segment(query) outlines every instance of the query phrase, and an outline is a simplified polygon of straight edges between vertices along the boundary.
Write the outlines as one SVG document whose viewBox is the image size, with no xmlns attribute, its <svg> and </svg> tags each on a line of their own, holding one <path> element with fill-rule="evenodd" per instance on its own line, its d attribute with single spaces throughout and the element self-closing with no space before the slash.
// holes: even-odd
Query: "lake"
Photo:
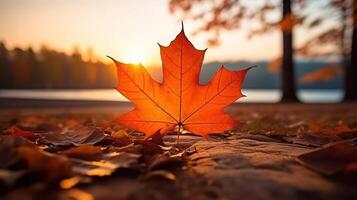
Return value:
<svg viewBox="0 0 357 200">
<path fill-rule="evenodd" d="M 89 100 L 112 101 L 129 101 L 114 89 L 100 89 L 78 90 L 17 90 L 0 90 L 0 98 L 9 98 L 32 99 L 41 99 L 64 100 Z M 306 103 L 329 103 L 338 102 L 343 99 L 344 92 L 340 90 L 299 90 L 297 95 L 300 100 Z M 278 102 L 281 97 L 281 92 L 278 90 L 254 90 L 250 89 L 248 90 L 243 90 L 243 93 L 248 97 L 241 98 L 238 102 L 256 102 L 263 103 L 261 102 L 271 103 Z"/>
</svg>

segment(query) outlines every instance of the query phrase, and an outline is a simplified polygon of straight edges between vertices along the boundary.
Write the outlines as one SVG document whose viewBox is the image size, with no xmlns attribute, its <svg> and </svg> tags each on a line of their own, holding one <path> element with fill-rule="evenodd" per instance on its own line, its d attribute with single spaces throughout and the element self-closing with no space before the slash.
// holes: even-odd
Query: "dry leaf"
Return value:
<svg viewBox="0 0 357 200">
<path fill-rule="evenodd" d="M 15 171 L 3 169 L 0 169 L 0 186 L 2 187 L 4 185 L 9 186 L 13 186 L 17 181 L 20 177 L 24 175 L 25 171 L 21 170 Z"/>
<path fill-rule="evenodd" d="M 29 171 L 34 172 L 41 174 L 44 179 L 50 181 L 55 181 L 65 177 L 69 176 L 71 172 L 71 165 L 66 157 L 57 155 L 42 151 L 42 150 L 36 147 L 25 146 L 17 147 L 17 151 L 22 158 L 25 162 Z"/>
<path fill-rule="evenodd" d="M 312 122 L 308 123 L 308 128 L 309 132 L 314 133 L 320 132 L 322 128 L 321 125 L 321 124 L 315 122 Z"/>
<path fill-rule="evenodd" d="M 16 136 L 23 137 L 28 139 L 32 139 L 36 137 L 36 135 L 31 131 L 26 131 L 21 129 L 17 127 L 12 127 L 10 130 L 10 134 Z"/>
<path fill-rule="evenodd" d="M 99 161 L 87 161 L 79 159 L 71 158 L 70 160 L 73 166 L 73 172 L 80 175 L 93 176 L 109 176 L 119 168 L 129 168 L 138 163 L 138 159 L 140 158 L 140 155 L 129 153 L 121 152 L 123 153 L 115 153 L 107 155 L 103 155 L 103 159 Z"/>
<path fill-rule="evenodd" d="M 166 170 L 155 170 L 157 171 L 152 171 L 146 174 L 144 178 L 146 180 L 156 179 L 157 178 L 164 179 L 172 181 L 175 181 L 176 179 L 176 175 L 171 172 L 170 172 Z"/>
<path fill-rule="evenodd" d="M 158 145 L 164 146 L 164 142 L 161 136 L 159 131 L 157 132 L 151 136 L 151 140 L 150 141 Z"/>
<path fill-rule="evenodd" d="M 23 146 L 35 147 L 36 146 L 29 141 L 24 138 L 10 135 L 3 135 L 5 136 L 0 136 L 0 168 L 6 168 L 10 167 L 19 162 L 20 158 L 17 151 L 17 148 Z"/>
<path fill-rule="evenodd" d="M 46 144 L 51 144 L 56 146 L 60 146 L 73 145 L 78 146 L 82 144 L 95 144 L 99 142 L 104 139 L 105 135 L 104 135 L 103 131 L 93 127 L 81 126 L 76 126 L 70 129 L 66 130 L 62 132 L 53 132 L 45 133 L 41 134 L 41 138 L 40 142 Z"/>
<path fill-rule="evenodd" d="M 69 189 L 73 187 L 79 183 L 80 183 L 81 179 L 79 176 L 75 176 L 73 177 L 61 180 L 59 183 L 60 187 L 63 189 Z"/>
<path fill-rule="evenodd" d="M 148 169 L 151 170 L 162 168 L 164 168 L 168 166 L 175 166 L 179 165 L 183 163 L 183 160 L 180 158 L 182 157 L 174 156 L 173 157 L 165 155 L 161 154 L 163 155 L 158 155 L 152 158 L 150 163 Z"/>
<path fill-rule="evenodd" d="M 64 151 L 61 152 L 62 155 L 65 155 L 72 158 L 76 158 L 86 160 L 92 161 L 93 160 L 100 160 L 102 157 L 103 152 L 100 147 L 91 145 L 89 144 L 85 144 L 77 147 L 73 147 Z"/>
<path fill-rule="evenodd" d="M 63 199 L 80 200 L 93 200 L 95 199 L 92 194 L 88 193 L 78 189 L 74 188 L 73 189 L 67 190 L 61 193 L 60 194 L 58 198 L 59 199 Z"/>
<path fill-rule="evenodd" d="M 114 141 L 113 140 L 113 145 L 118 146 L 125 146 L 130 144 L 134 142 L 132 140 L 125 130 L 119 130 L 115 132 L 111 135 Z"/>
<path fill-rule="evenodd" d="M 307 153 L 298 156 L 298 161 L 304 165 L 317 171 L 323 174 L 332 175 L 338 173 L 348 173 L 357 172 L 357 167 L 356 169 L 357 161 L 357 147 L 356 142 L 350 141 L 337 142 L 339 143 L 330 144 L 324 147 L 314 151 Z"/>
</svg>

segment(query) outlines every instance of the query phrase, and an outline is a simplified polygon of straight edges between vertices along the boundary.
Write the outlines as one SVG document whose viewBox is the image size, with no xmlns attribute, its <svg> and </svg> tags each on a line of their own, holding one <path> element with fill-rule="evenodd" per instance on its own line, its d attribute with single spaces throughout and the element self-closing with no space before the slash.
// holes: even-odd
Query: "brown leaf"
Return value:
<svg viewBox="0 0 357 200">
<path fill-rule="evenodd" d="M 116 146 L 125 146 L 130 144 L 134 142 L 132 140 L 131 138 L 127 133 L 126 131 L 121 129 L 122 130 L 115 131 L 117 132 L 112 133 L 112 135 L 111 135 L 114 141 L 113 140 L 113 145 Z"/>
<path fill-rule="evenodd" d="M 89 144 L 84 144 L 77 147 L 73 147 L 64 151 L 60 152 L 60 154 L 65 155 L 72 158 L 76 158 L 86 160 L 92 161 L 93 160 L 100 160 L 102 157 L 103 152 L 100 147 L 91 145 Z"/>
<path fill-rule="evenodd" d="M 119 168 L 129 168 L 136 164 L 137 164 L 140 155 L 128 153 L 114 153 L 104 156 L 103 160 L 97 161 L 88 161 L 77 159 L 72 158 L 70 159 L 72 163 L 73 167 L 73 172 L 80 175 L 93 176 L 109 176 Z"/>
<path fill-rule="evenodd" d="M 55 145 L 56 146 L 61 145 L 65 146 L 66 145 L 73 145 L 78 146 L 82 144 L 95 144 L 99 142 L 105 137 L 104 132 L 98 129 L 93 127 L 81 126 L 77 126 L 67 130 L 66 130 L 62 132 L 55 132 L 45 133 L 41 134 L 41 138 L 40 142 L 42 143 Z"/>
<path fill-rule="evenodd" d="M 73 188 L 69 190 L 66 190 L 62 192 L 58 195 L 58 199 L 62 199 L 85 200 L 93 200 L 95 199 L 92 194 L 85 192 L 76 188 Z"/>
<path fill-rule="evenodd" d="M 164 144 L 163 139 L 161 138 L 163 138 L 161 134 L 160 135 L 160 131 L 158 131 L 154 134 L 153 134 L 149 140 L 154 143 L 158 145 L 162 145 L 163 146 Z"/>
<path fill-rule="evenodd" d="M 17 148 L 17 151 L 22 158 L 26 164 L 27 168 L 30 172 L 35 172 L 41 175 L 43 175 L 42 178 L 49 181 L 55 181 L 65 177 L 69 176 L 71 172 L 71 165 L 66 157 L 57 155 L 42 151 L 42 150 L 36 147 L 22 146 Z"/>
<path fill-rule="evenodd" d="M 149 140 L 134 140 L 134 144 L 137 145 L 141 145 L 138 148 L 141 154 L 146 155 L 152 155 L 159 154 L 163 152 L 162 148 L 157 144 Z M 139 148 L 140 147 L 142 148 Z"/>
<path fill-rule="evenodd" d="M 154 156 L 150 164 L 149 165 L 148 170 L 161 169 L 170 166 L 176 166 L 180 164 L 182 164 L 183 160 L 179 157 L 176 156 L 172 157 L 165 155 L 161 154 L 163 155 L 160 155 Z"/>
<path fill-rule="evenodd" d="M 357 146 L 355 142 L 351 141 L 343 141 L 337 143 L 331 144 L 317 150 L 307 153 L 301 155 L 297 158 L 299 162 L 306 166 L 323 174 L 331 175 L 339 173 L 348 173 L 357 172 L 357 167 L 356 169 L 357 161 Z"/>
<path fill-rule="evenodd" d="M 78 176 L 75 176 L 73 177 L 61 180 L 59 184 L 62 189 L 69 189 L 73 187 L 78 184 L 81 180 L 82 179 Z"/>
<path fill-rule="evenodd" d="M 15 171 L 3 169 L 0 169 L 0 186 L 3 186 L 5 184 L 7 186 L 13 186 L 21 176 L 23 176 L 25 172 L 22 170 Z"/>
<path fill-rule="evenodd" d="M 154 170 L 156 171 L 152 171 L 146 174 L 144 178 L 146 180 L 159 179 L 157 178 L 162 179 L 167 179 L 165 180 L 175 181 L 176 179 L 176 175 L 169 171 L 165 170 Z"/>
<path fill-rule="evenodd" d="M 17 127 L 12 127 L 10 130 L 10 134 L 16 136 L 23 137 L 29 139 L 33 139 L 37 136 L 31 131 L 26 131 L 21 129 Z"/>
<path fill-rule="evenodd" d="M 309 123 L 308 124 L 308 128 L 309 132 L 314 133 L 320 132 L 322 128 L 320 124 L 315 122 L 311 122 Z"/>
<path fill-rule="evenodd" d="M 17 151 L 16 152 L 16 148 L 22 146 L 26 146 L 35 147 L 35 145 L 28 140 L 22 137 L 19 137 L 10 135 L 6 135 L 4 136 L 0 136 L 0 168 L 7 168 L 19 162 L 20 158 Z"/>
</svg>

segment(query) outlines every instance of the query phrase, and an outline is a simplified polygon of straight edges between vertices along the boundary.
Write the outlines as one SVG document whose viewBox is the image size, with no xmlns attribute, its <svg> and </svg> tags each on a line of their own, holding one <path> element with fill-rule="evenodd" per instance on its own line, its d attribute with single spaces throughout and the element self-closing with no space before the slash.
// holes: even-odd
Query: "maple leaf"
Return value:
<svg viewBox="0 0 357 200">
<path fill-rule="evenodd" d="M 170 44 L 166 47 L 159 44 L 163 70 L 163 79 L 162 83 L 154 81 L 142 64 L 139 65 L 122 63 L 110 57 L 116 63 L 118 80 L 117 90 L 134 104 L 134 109 L 117 118 L 118 123 L 138 131 L 145 133 L 145 139 L 159 131 L 161 135 L 176 129 L 180 131 L 184 129 L 198 135 L 206 136 L 211 133 L 219 133 L 234 128 L 238 123 L 236 120 L 224 112 L 224 107 L 234 102 L 242 96 L 241 87 L 246 74 L 250 67 L 239 71 L 231 71 L 226 69 L 222 66 L 214 76 L 208 83 L 201 85 L 199 82 L 199 76 L 204 56 L 206 50 L 197 50 L 187 38 L 182 25 L 182 30 Z"/>
</svg>

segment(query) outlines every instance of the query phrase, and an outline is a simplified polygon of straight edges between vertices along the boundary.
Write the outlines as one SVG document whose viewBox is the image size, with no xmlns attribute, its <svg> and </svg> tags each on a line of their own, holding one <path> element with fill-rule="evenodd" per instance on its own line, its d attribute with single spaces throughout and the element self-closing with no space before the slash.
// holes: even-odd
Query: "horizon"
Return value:
<svg viewBox="0 0 357 200">
<path fill-rule="evenodd" d="M 55 51 L 57 52 L 67 54 L 65 55 L 70 56 L 74 53 L 73 52 L 61 51 L 60 49 L 52 48 L 51 46 L 43 45 L 39 48 L 35 48 L 31 46 L 24 47 L 14 46 L 10 48 L 8 47 L 6 42 L 0 40 L 0 43 L 4 43 L 7 48 L 10 51 L 14 50 L 15 48 L 19 48 L 23 50 L 31 49 L 37 54 L 41 53 L 40 52 L 41 48 L 44 48 Z M 327 63 L 336 62 L 336 63 L 340 62 L 341 57 L 340 59 L 339 55 L 331 58 L 306 58 L 296 57 L 293 59 L 297 62 L 316 62 Z M 241 58 L 243 59 L 238 59 L 214 60 L 210 60 L 208 61 L 204 60 L 203 64 L 216 63 L 214 62 L 220 63 L 241 62 L 270 62 L 273 60 L 271 59 L 247 59 Z M 112 64 L 112 60 L 107 57 L 110 55 L 106 55 L 103 59 L 96 59 L 95 57 L 93 62 L 101 62 L 105 64 Z M 79 52 L 82 57 L 83 61 L 89 62 L 90 60 L 88 55 L 87 54 L 86 50 L 81 50 L 81 48 L 79 48 Z M 148 67 L 161 68 L 161 59 L 159 65 L 157 65 L 143 66 Z M 74 49 L 78 48 L 78 46 L 74 46 L 73 49 Z M 135 62 L 131 64 L 139 64 Z M 96 56 L 96 52 L 92 52 L 95 54 Z"/>
</svg>

